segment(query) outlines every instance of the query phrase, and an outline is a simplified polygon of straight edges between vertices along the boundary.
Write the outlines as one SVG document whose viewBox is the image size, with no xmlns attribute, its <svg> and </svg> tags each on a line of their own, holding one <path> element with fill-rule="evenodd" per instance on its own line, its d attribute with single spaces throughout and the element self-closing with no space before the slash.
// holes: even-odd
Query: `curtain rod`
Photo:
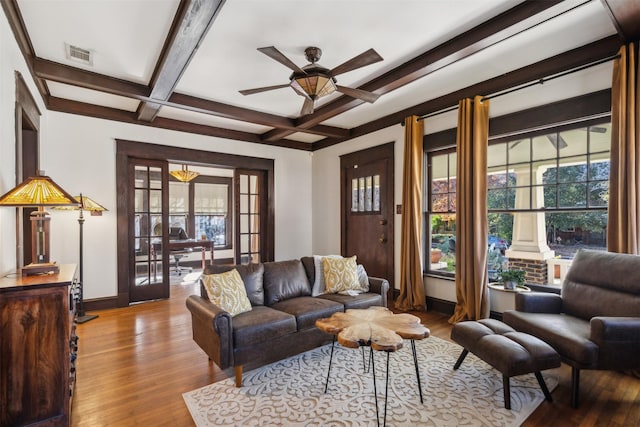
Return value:
<svg viewBox="0 0 640 427">
<path fill-rule="evenodd" d="M 611 61 L 620 57 L 620 55 L 616 54 L 587 64 L 552 75 L 548 77 L 538 79 L 529 83 L 502 91 L 489 96 L 483 97 L 482 101 L 488 100 L 512 93 L 516 91 L 534 86 L 540 84 L 580 71 Z M 421 116 L 417 118 L 418 121 L 456 110 L 459 107 L 457 105 Z"/>
</svg>

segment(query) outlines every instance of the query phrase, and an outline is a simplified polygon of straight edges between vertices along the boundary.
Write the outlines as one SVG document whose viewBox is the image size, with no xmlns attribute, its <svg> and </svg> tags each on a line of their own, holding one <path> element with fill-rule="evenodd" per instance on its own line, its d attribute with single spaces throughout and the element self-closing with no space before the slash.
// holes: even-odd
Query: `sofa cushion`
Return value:
<svg viewBox="0 0 640 427">
<path fill-rule="evenodd" d="M 354 296 L 339 294 L 325 294 L 318 297 L 319 298 L 325 299 L 339 303 L 343 305 L 345 309 L 364 309 L 373 306 L 383 306 L 382 298 L 381 294 L 365 292 Z"/>
<path fill-rule="evenodd" d="M 206 267 L 205 274 L 216 274 L 229 271 L 235 268 L 241 276 L 243 282 L 249 299 L 252 305 L 255 306 L 264 305 L 264 295 L 263 280 L 264 266 L 260 263 L 250 263 L 252 264 L 232 265 L 210 265 Z"/>
<path fill-rule="evenodd" d="M 297 324 L 298 331 L 315 327 L 315 320 L 328 317 L 335 313 L 344 311 L 343 305 L 339 303 L 325 299 L 309 296 L 290 299 L 273 304 L 271 308 L 285 312 L 295 316 Z"/>
<path fill-rule="evenodd" d="M 598 346 L 590 340 L 590 322 L 582 319 L 564 314 L 530 313 L 508 310 L 503 315 L 503 322 L 517 330 L 537 337 L 553 347 L 562 357 L 577 362 L 580 368 L 594 368 L 598 361 Z"/>
<path fill-rule="evenodd" d="M 311 288 L 302 264 L 300 260 L 287 260 L 289 261 L 268 262 L 264 264 L 264 269 L 263 282 L 265 293 L 265 304 L 270 307 L 274 303 L 301 296 L 307 296 L 311 294 Z"/>
<path fill-rule="evenodd" d="M 233 334 L 233 341 L 236 348 L 251 346 L 262 343 L 267 347 L 269 342 L 279 337 L 295 333 L 296 331 L 296 320 L 294 316 L 287 313 L 264 306 L 258 306 L 253 308 L 250 312 L 243 313 L 233 318 L 232 326 Z M 264 351 L 269 351 L 266 347 Z"/>
<path fill-rule="evenodd" d="M 350 290 L 361 291 L 360 284 L 358 280 L 356 258 L 355 256 L 347 258 L 325 258 L 322 260 L 326 286 L 326 293 L 336 293 Z"/>
<path fill-rule="evenodd" d="M 250 311 L 252 307 L 247 295 L 243 282 L 237 270 L 235 269 L 227 272 L 218 274 L 212 274 L 201 276 L 210 301 L 219 307 L 228 312 L 231 316 L 235 316 L 246 311 Z"/>
</svg>

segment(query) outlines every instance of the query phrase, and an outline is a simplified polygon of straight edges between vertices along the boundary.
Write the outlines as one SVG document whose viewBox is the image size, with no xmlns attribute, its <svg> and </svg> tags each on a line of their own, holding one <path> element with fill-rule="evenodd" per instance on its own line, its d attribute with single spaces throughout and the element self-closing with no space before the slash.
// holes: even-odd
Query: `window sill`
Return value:
<svg viewBox="0 0 640 427">
<path fill-rule="evenodd" d="M 443 273 L 432 271 L 425 271 L 424 273 L 423 271 L 423 276 L 447 280 L 451 281 L 455 281 L 455 275 L 451 274 Z"/>
</svg>

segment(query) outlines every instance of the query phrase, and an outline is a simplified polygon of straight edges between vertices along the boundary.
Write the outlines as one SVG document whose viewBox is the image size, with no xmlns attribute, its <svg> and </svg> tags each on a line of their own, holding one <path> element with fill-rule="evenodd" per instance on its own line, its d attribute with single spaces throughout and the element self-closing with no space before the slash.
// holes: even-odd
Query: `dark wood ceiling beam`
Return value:
<svg viewBox="0 0 640 427">
<path fill-rule="evenodd" d="M 183 132 L 222 138 L 233 140 L 257 143 L 280 147 L 296 149 L 307 151 L 311 151 L 311 144 L 297 141 L 285 140 L 274 142 L 264 142 L 258 134 L 233 130 L 171 119 L 158 117 L 152 122 L 137 120 L 137 113 L 112 108 L 49 96 L 46 100 L 48 110 L 121 122 Z"/>
<path fill-rule="evenodd" d="M 43 79 L 84 88 L 135 99 L 145 101 L 150 99 L 150 89 L 144 85 L 80 69 L 66 65 L 39 58 L 33 58 L 33 69 L 36 77 Z"/>
<path fill-rule="evenodd" d="M 360 86 L 359 89 L 382 94 L 389 92 L 472 55 L 490 46 L 536 26 L 552 18 L 589 2 L 590 0 L 552 0 L 548 1 L 526 1 L 438 46 L 378 77 Z M 364 102 L 347 96 L 341 96 L 314 111 L 311 115 L 301 117 L 298 121 L 298 126 L 300 130 L 322 122 L 351 109 Z M 275 129 L 263 135 L 265 140 L 271 141 L 290 135 L 289 131 Z"/>
<path fill-rule="evenodd" d="M 152 102 L 150 95 L 150 89 L 144 85 L 107 76 L 35 57 L 33 61 L 33 74 L 38 78 L 71 85 L 144 101 Z M 174 92 L 167 101 L 163 101 L 159 104 L 215 116 L 263 125 L 271 127 L 282 127 L 296 131 L 295 122 L 289 118 L 234 106 Z M 343 138 L 350 135 L 348 129 L 322 125 L 318 125 L 306 130 L 306 132 L 323 136 Z"/>
<path fill-rule="evenodd" d="M 628 42 L 640 39 L 640 3 L 636 0 L 601 0 L 622 40 Z"/>
<path fill-rule="evenodd" d="M 292 119 L 235 106 L 221 103 L 180 93 L 173 93 L 165 104 L 174 107 L 230 119 L 239 120 L 272 127 L 290 129 L 296 131 L 295 123 Z M 348 137 L 350 134 L 348 129 L 334 127 L 323 125 L 317 125 L 305 131 L 309 133 L 330 137 Z"/>
<path fill-rule="evenodd" d="M 163 104 L 156 101 L 166 101 L 174 90 L 177 84 L 220 11 L 226 0 L 182 0 L 163 49 L 151 81 L 151 99 L 155 102 L 142 102 L 138 109 L 138 120 L 153 121 Z"/>
<path fill-rule="evenodd" d="M 616 36 L 611 36 L 606 38 L 504 74 L 408 108 L 351 129 L 352 138 L 362 136 L 403 122 L 405 117 L 411 115 L 425 115 L 437 112 L 457 105 L 460 99 L 481 95 L 487 96 L 532 82 L 606 58 L 616 54 L 620 46 L 620 39 Z M 338 138 L 327 138 L 313 143 L 313 151 L 340 143 L 347 139 Z"/>
</svg>

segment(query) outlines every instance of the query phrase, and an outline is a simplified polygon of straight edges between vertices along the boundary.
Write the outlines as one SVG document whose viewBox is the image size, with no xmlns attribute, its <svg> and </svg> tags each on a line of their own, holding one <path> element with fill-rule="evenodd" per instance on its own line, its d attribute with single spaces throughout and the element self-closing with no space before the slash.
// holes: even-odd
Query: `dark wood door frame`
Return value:
<svg viewBox="0 0 640 427">
<path fill-rule="evenodd" d="M 363 165 L 369 162 L 385 159 L 389 159 L 391 166 L 387 172 L 387 183 L 386 199 L 380 202 L 385 203 L 388 208 L 388 219 L 386 235 L 391 274 L 386 278 L 393 287 L 394 277 L 395 277 L 394 220 L 395 213 L 394 204 L 394 187 L 395 183 L 393 161 L 394 163 L 394 142 L 388 143 L 340 156 L 340 179 L 341 228 L 341 255 L 351 255 L 346 253 L 347 249 L 347 212 L 349 208 L 351 200 L 351 194 L 346 190 L 351 185 L 347 181 L 347 170 L 357 165 Z"/>
<path fill-rule="evenodd" d="M 41 113 L 21 73 L 15 71 L 15 98 L 15 154 L 16 158 L 15 169 L 16 185 L 30 176 L 36 175 L 39 171 L 39 127 Z M 37 208 L 16 208 L 16 269 L 31 262 L 32 245 L 31 240 L 31 227 L 30 214 Z"/>
<path fill-rule="evenodd" d="M 119 307 L 129 306 L 129 279 L 130 275 L 128 258 L 130 245 L 128 209 L 129 199 L 129 173 L 128 166 L 130 158 L 157 160 L 179 163 L 181 162 L 212 167 L 254 169 L 264 171 L 267 181 L 265 198 L 267 205 L 267 211 L 266 228 L 264 236 L 264 261 L 274 261 L 274 250 L 275 244 L 274 231 L 275 227 L 274 182 L 274 159 L 268 159 L 221 153 L 126 140 L 116 139 L 116 180 L 117 202 L 117 258 L 118 270 L 117 274 L 118 290 L 115 304 Z"/>
</svg>

